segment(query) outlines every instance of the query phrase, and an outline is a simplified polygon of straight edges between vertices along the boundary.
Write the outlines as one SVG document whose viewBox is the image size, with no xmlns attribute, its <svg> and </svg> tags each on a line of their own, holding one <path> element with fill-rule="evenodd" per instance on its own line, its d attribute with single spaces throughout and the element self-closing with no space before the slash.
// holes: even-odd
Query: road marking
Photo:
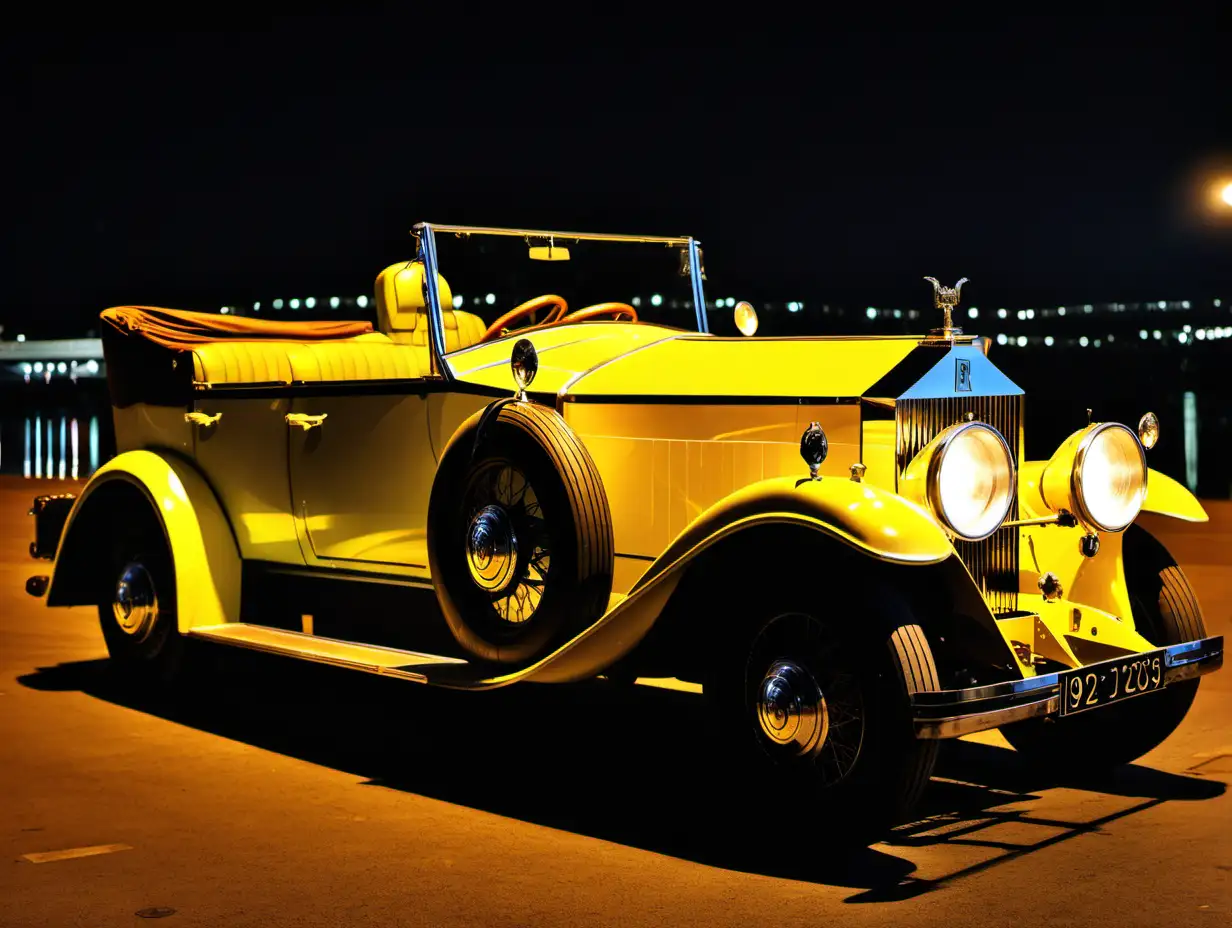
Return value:
<svg viewBox="0 0 1232 928">
<path fill-rule="evenodd" d="M 54 851 L 32 853 L 21 855 L 21 859 L 35 864 L 112 853 L 132 849 L 130 845 L 120 844 L 103 845 L 83 847 Z"/>
</svg>

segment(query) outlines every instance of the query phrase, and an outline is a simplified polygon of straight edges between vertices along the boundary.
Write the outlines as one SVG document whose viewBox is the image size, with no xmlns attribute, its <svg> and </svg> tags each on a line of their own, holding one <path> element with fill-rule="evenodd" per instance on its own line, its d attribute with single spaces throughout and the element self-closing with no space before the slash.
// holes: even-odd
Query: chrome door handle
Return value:
<svg viewBox="0 0 1232 928">
<path fill-rule="evenodd" d="M 306 431 L 322 425 L 328 414 L 321 414 L 317 415 L 298 413 L 290 413 L 285 415 L 285 421 L 290 425 L 296 426 Z"/>
<path fill-rule="evenodd" d="M 222 413 L 218 413 L 212 415 L 197 411 L 186 412 L 184 416 L 185 421 L 201 427 L 210 427 L 214 425 L 221 419 Z"/>
</svg>

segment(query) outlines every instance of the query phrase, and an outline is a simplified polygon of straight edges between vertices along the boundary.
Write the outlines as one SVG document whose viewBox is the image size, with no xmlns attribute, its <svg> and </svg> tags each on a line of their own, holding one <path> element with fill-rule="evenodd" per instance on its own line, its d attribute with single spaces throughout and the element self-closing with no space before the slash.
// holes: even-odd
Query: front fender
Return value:
<svg viewBox="0 0 1232 928">
<path fill-rule="evenodd" d="M 1195 496 L 1179 482 L 1159 471 L 1148 469 L 1147 495 L 1141 511 L 1170 517 L 1189 522 L 1207 522 L 1209 517 Z M 1027 461 L 1019 468 L 1020 514 L 1023 518 L 1038 518 L 1047 516 L 1052 512 L 1043 501 L 1040 491 L 1040 482 L 1042 471 L 1049 461 Z"/>
<path fill-rule="evenodd" d="M 810 479 L 772 478 L 744 487 L 704 511 L 649 567 L 628 595 L 596 623 L 530 667 L 485 680 L 432 678 L 437 682 L 468 688 L 503 686 L 516 681 L 569 682 L 598 675 L 634 649 L 655 624 L 687 568 L 696 557 L 730 536 L 761 526 L 778 524 L 806 527 L 883 563 L 923 566 L 943 564 L 963 575 L 976 601 L 979 595 L 958 560 L 948 537 L 924 509 L 890 492 L 867 484 L 836 478 Z M 986 609 L 980 601 L 971 611 L 980 615 L 1000 642 Z"/>
<path fill-rule="evenodd" d="M 935 520 L 921 507 L 893 493 L 868 484 L 829 477 L 817 480 L 782 477 L 761 481 L 737 491 L 708 508 L 672 542 L 633 587 L 634 592 L 691 553 L 695 553 L 726 536 L 756 524 L 777 523 L 805 525 L 877 559 L 897 563 L 918 565 L 939 563 L 954 553 L 953 545 Z"/>
<path fill-rule="evenodd" d="M 1207 522 L 1209 517 L 1195 496 L 1184 486 L 1172 478 L 1151 468 L 1148 473 L 1148 484 L 1147 495 L 1142 511 L 1172 517 L 1187 522 Z"/>
<path fill-rule="evenodd" d="M 239 621 L 241 561 L 237 542 L 216 495 L 198 471 L 180 458 L 154 451 L 138 450 L 120 454 L 97 470 L 73 506 L 61 538 L 47 600 L 49 606 L 94 604 L 100 601 L 96 580 L 100 559 L 105 558 L 108 520 L 125 517 L 116 484 L 134 487 L 144 495 L 161 522 L 173 560 L 176 581 L 178 628 L 183 633 L 194 627 Z"/>
</svg>

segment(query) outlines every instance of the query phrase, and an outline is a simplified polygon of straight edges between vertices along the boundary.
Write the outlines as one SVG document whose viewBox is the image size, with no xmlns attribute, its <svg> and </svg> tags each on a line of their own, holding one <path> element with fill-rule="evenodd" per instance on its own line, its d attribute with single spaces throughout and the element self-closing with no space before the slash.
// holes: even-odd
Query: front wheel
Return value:
<svg viewBox="0 0 1232 928">
<path fill-rule="evenodd" d="M 1193 702 L 1199 683 L 1198 679 L 1173 684 L 1157 692 L 1069 718 L 1032 718 L 1000 729 L 1004 736 L 1029 762 L 1061 769 L 1096 770 L 1134 761 L 1164 741 L 1181 723 Z M 1136 630 L 1154 645 L 1161 647 L 1207 637 L 1198 600 L 1182 571 L 1164 547 L 1146 531 L 1133 525 L 1123 539 L 1126 580 Z"/>
<path fill-rule="evenodd" d="M 744 786 L 788 804 L 792 815 L 812 816 L 824 824 L 831 839 L 861 841 L 907 818 L 927 785 L 936 759 L 936 742 L 916 740 L 911 725 L 910 698 L 913 693 L 940 689 L 937 671 L 924 630 L 900 610 L 882 610 L 873 622 L 858 624 L 878 631 L 852 631 L 851 624 L 817 609 L 813 598 L 787 598 L 765 609 L 706 685 L 723 743 Z"/>
<path fill-rule="evenodd" d="M 148 515 L 119 530 L 110 548 L 110 580 L 98 609 L 101 629 L 113 665 L 128 679 L 158 686 L 168 685 L 179 677 L 183 666 L 184 641 L 177 628 L 176 589 L 172 557 L 160 525 L 152 515 Z"/>
</svg>

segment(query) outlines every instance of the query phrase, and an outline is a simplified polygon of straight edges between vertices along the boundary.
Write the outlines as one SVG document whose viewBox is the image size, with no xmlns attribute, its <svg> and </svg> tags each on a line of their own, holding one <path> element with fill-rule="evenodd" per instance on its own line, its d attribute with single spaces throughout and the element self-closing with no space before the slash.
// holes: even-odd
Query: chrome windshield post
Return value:
<svg viewBox="0 0 1232 928">
<path fill-rule="evenodd" d="M 696 239 L 689 237 L 688 242 L 688 256 L 692 287 L 693 298 L 699 332 L 708 333 L 708 322 L 706 313 L 701 261 L 701 254 L 699 244 Z"/>
<path fill-rule="evenodd" d="M 452 381 L 452 372 L 444 358 L 446 344 L 443 317 L 438 284 L 438 262 L 433 227 L 428 223 L 419 223 L 414 229 L 419 245 L 419 259 L 424 265 L 423 283 L 424 300 L 428 310 L 429 338 L 430 376 Z"/>
</svg>

